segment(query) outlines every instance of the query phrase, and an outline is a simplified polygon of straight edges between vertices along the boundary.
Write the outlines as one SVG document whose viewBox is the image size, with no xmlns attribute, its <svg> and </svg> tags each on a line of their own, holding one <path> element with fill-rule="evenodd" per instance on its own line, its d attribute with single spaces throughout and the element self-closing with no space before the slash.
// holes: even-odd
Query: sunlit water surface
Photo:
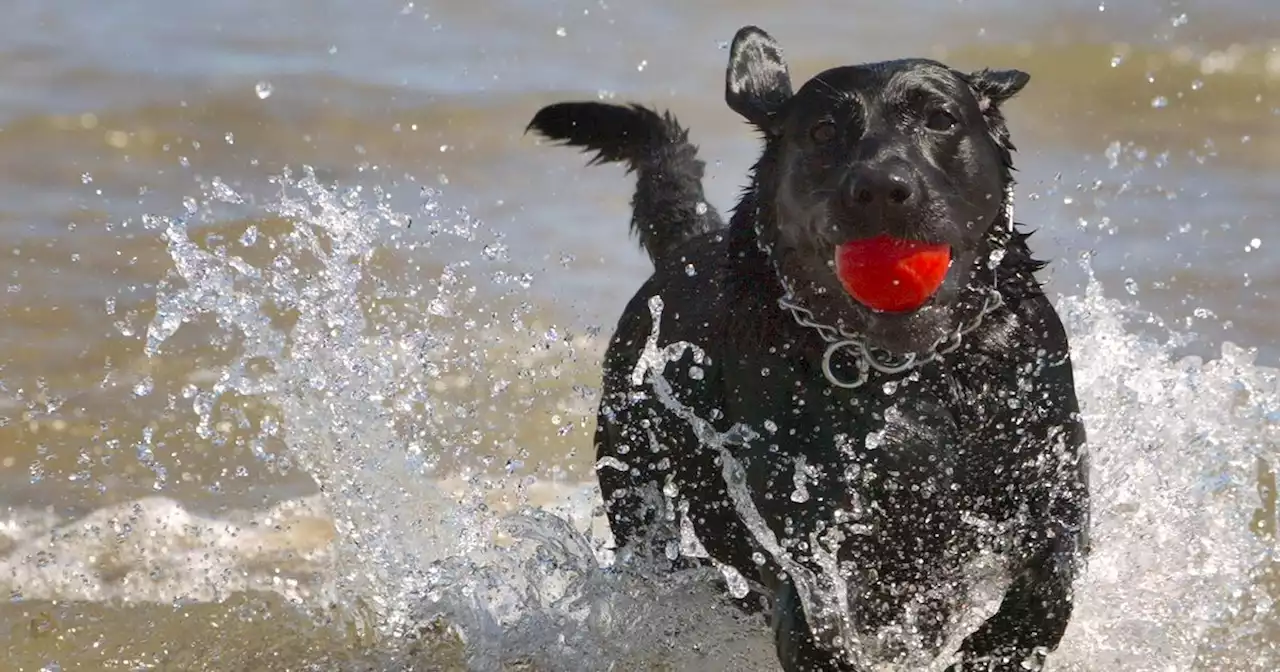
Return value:
<svg viewBox="0 0 1280 672">
<path fill-rule="evenodd" d="M 560 4 L 537 13 L 505 2 L 503 16 L 409 6 L 373 11 L 283 9 L 257 23 L 257 4 L 190 9 L 159 2 L 115 23 L 15 9 L 0 45 L 3 223 L 13 225 L 0 333 L 0 542 L 0 653 L 13 669 L 314 670 L 776 670 L 765 624 L 728 605 L 716 570 L 664 574 L 642 563 L 615 563 L 591 470 L 590 443 L 603 345 L 623 299 L 646 270 L 625 236 L 627 184 L 618 170 L 586 169 L 570 151 L 536 147 L 518 132 L 535 106 L 574 93 L 671 103 L 688 120 L 710 161 L 712 199 L 726 207 L 755 146 L 706 90 L 725 52 L 712 38 L 757 20 L 792 40 L 797 73 L 825 65 L 856 36 L 857 56 L 928 53 L 962 61 L 1028 67 L 1037 82 L 1011 116 L 1020 148 L 1019 208 L 1042 231 L 1032 242 L 1053 260 L 1051 289 L 1069 330 L 1093 456 L 1094 551 L 1078 591 L 1077 615 L 1050 669 L 1088 672 L 1280 669 L 1274 466 L 1280 405 L 1274 362 L 1280 322 L 1268 294 L 1280 279 L 1273 264 L 1279 62 L 1266 3 L 1147 3 L 1122 7 L 1073 2 L 1059 23 L 1044 7 L 1013 16 L 993 0 L 963 3 L 937 30 L 906 15 L 866 6 L 852 28 L 833 23 L 827 2 L 773 18 L 719 2 L 677 16 L 673 5 Z M 635 37 L 628 25 L 654 26 L 685 40 L 696 68 Z"/>
</svg>

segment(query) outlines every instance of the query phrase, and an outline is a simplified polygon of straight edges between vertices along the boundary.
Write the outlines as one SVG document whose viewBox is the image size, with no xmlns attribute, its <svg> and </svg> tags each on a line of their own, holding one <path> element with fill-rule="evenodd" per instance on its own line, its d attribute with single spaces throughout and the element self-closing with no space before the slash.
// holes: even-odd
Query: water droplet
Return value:
<svg viewBox="0 0 1280 672">
<path fill-rule="evenodd" d="M 1164 96 L 1156 96 L 1151 102 L 1151 107 L 1153 108 L 1160 109 L 1166 107 L 1168 104 L 1168 99 Z"/>
<path fill-rule="evenodd" d="M 739 599 L 745 598 L 749 593 L 749 586 L 746 580 L 736 569 L 731 566 L 720 564 L 719 568 L 725 580 L 727 589 L 734 598 Z"/>
<path fill-rule="evenodd" d="M 447 301 L 439 297 L 435 297 L 428 304 L 427 309 L 430 314 L 441 317 L 450 317 L 452 314 Z"/>
<path fill-rule="evenodd" d="M 136 396 L 141 397 L 149 395 L 153 391 L 154 385 L 153 380 L 149 377 L 145 377 L 133 386 L 133 392 Z"/>
<path fill-rule="evenodd" d="M 648 64 L 647 60 L 642 60 L 637 66 L 637 71 L 638 71 L 642 72 L 646 68 Z"/>
<path fill-rule="evenodd" d="M 82 184 L 89 184 L 93 182 L 93 178 L 90 173 L 87 172 L 82 174 L 81 178 Z"/>
<path fill-rule="evenodd" d="M 234 134 L 231 132 L 227 132 L 224 137 L 226 144 L 230 145 L 234 145 Z"/>
<path fill-rule="evenodd" d="M 992 251 L 989 256 L 988 263 L 987 262 L 988 268 L 993 269 L 997 268 L 1001 263 L 1005 256 L 1005 250 L 1001 248 Z"/>
<path fill-rule="evenodd" d="M 1113 169 L 1117 167 L 1118 165 L 1122 149 L 1121 145 L 1119 141 L 1112 141 L 1105 151 L 1105 155 L 1109 163 L 1109 168 Z"/>
<path fill-rule="evenodd" d="M 690 277 L 696 276 L 697 272 L 695 266 L 692 264 L 687 264 L 685 268 L 686 275 Z"/>
<path fill-rule="evenodd" d="M 482 249 L 482 256 L 486 259 L 492 261 L 506 258 L 506 246 L 499 243 L 485 245 Z"/>
<path fill-rule="evenodd" d="M 240 204 L 244 203 L 244 199 L 236 192 L 222 181 L 220 177 L 214 177 L 211 184 L 214 197 L 223 202 L 235 204 Z"/>
<path fill-rule="evenodd" d="M 1174 27 L 1179 27 L 1187 24 L 1189 20 L 1186 13 L 1183 13 L 1178 16 L 1171 19 L 1171 25 Z"/>
<path fill-rule="evenodd" d="M 704 370 L 698 366 L 694 365 L 690 367 L 688 373 L 689 377 L 694 380 L 703 380 L 705 375 Z"/>
<path fill-rule="evenodd" d="M 564 37 L 567 35 L 567 31 L 565 27 L 560 26 L 556 28 L 555 33 L 558 37 Z"/>
<path fill-rule="evenodd" d="M 1260 248 L 1263 242 L 1258 238 L 1253 238 L 1250 242 L 1250 247 L 1255 250 Z"/>
<path fill-rule="evenodd" d="M 598 471 L 604 468 L 608 468 L 623 472 L 629 471 L 630 467 L 627 463 L 612 456 L 606 456 L 599 459 L 595 465 L 596 470 Z"/>
<path fill-rule="evenodd" d="M 1204 82 L 1199 79 L 1195 79 L 1191 84 L 1192 90 L 1199 90 L 1203 88 Z"/>
<path fill-rule="evenodd" d="M 1124 55 L 1114 55 L 1110 60 L 1110 64 L 1112 68 L 1115 68 L 1122 64 L 1124 60 Z"/>
<path fill-rule="evenodd" d="M 273 88 L 272 84 L 266 81 L 259 81 L 255 87 L 255 93 L 259 99 L 264 100 L 271 96 L 273 92 Z"/>
</svg>

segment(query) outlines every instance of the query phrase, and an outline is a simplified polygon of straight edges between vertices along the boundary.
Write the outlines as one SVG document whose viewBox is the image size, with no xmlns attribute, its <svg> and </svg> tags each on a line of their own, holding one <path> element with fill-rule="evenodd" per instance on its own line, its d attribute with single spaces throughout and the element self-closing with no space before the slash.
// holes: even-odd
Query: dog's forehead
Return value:
<svg viewBox="0 0 1280 672">
<path fill-rule="evenodd" d="M 925 90 L 944 95 L 957 95 L 966 90 L 967 86 L 958 73 L 944 64 L 928 59 L 902 59 L 896 60 L 834 67 L 816 75 L 801 87 L 796 96 L 817 96 L 831 98 L 846 98 L 863 100 L 912 91 Z"/>
</svg>

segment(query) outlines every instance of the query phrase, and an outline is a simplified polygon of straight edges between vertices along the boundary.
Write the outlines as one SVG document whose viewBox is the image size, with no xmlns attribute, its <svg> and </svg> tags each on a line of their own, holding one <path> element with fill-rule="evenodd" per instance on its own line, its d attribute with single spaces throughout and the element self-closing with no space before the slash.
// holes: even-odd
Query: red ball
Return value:
<svg viewBox="0 0 1280 672">
<path fill-rule="evenodd" d="M 836 272 L 842 284 L 853 298 L 868 307 L 881 312 L 909 312 L 922 306 L 941 286 L 951 262 L 951 254 L 949 245 L 905 240 L 882 235 L 851 242 L 838 246 L 835 257 Z"/>
</svg>

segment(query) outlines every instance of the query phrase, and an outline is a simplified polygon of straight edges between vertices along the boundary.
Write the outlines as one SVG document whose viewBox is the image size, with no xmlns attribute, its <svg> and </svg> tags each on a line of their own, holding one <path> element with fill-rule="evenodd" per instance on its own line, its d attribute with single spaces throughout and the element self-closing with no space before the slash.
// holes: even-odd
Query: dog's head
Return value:
<svg viewBox="0 0 1280 672">
<path fill-rule="evenodd" d="M 899 353 L 923 351 L 974 313 L 982 298 L 975 288 L 990 271 L 988 263 L 999 242 L 998 230 L 1011 231 L 1006 208 L 1012 181 L 1011 144 L 999 106 L 1025 86 L 1030 76 L 1015 70 L 962 73 L 932 60 L 914 59 L 833 68 L 818 74 L 794 92 L 780 48 L 768 34 L 749 25 L 734 37 L 726 79 L 726 102 L 764 134 L 766 147 L 755 169 L 749 199 L 761 244 L 801 299 L 813 312 L 862 334 L 871 345 Z M 918 287 L 886 287 L 897 298 L 879 303 L 868 298 L 876 284 L 900 285 L 900 280 L 886 277 L 893 270 Z M 923 270 L 865 259 L 877 249 L 917 260 Z M 870 269 L 866 279 L 838 270 L 837 256 Z"/>
</svg>

